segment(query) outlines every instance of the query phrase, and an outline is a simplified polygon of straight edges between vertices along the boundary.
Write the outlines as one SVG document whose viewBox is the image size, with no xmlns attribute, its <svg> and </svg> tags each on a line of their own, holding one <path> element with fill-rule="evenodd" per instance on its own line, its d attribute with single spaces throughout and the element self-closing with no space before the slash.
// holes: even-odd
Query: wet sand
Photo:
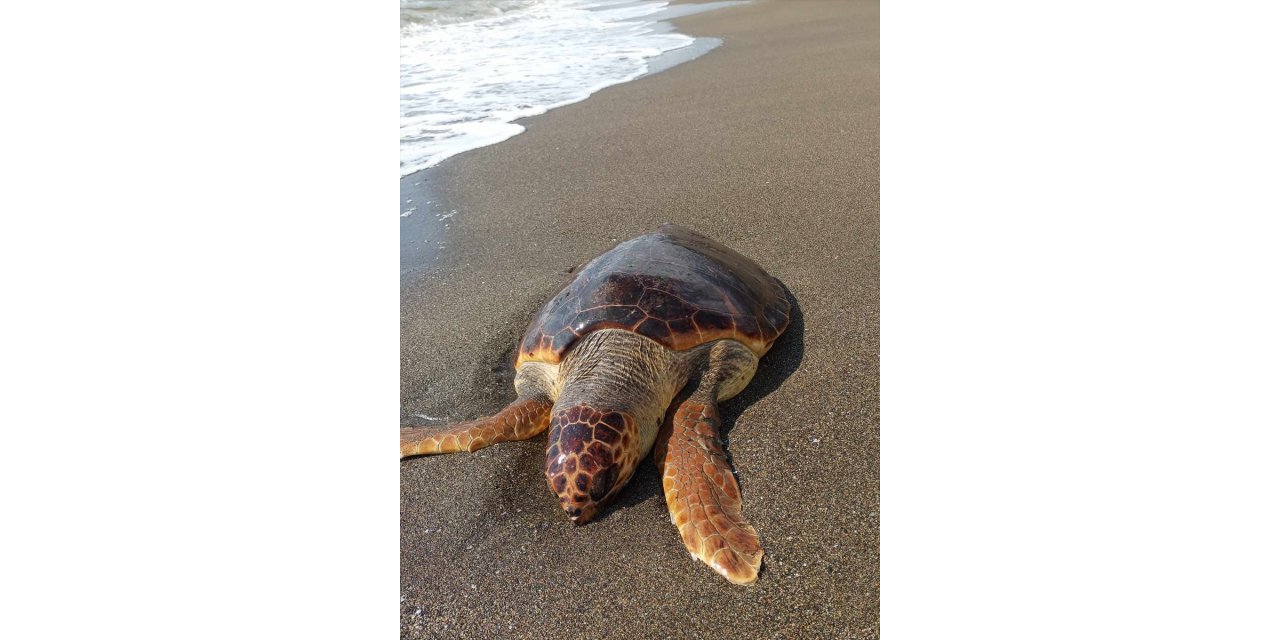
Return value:
<svg viewBox="0 0 1280 640">
<path fill-rule="evenodd" d="M 603 90 L 585 101 L 521 122 L 528 130 L 506 142 L 466 153 L 402 180 L 402 193 L 421 207 L 402 222 L 402 422 L 411 425 L 444 424 L 428 418 L 468 419 L 495 412 L 513 398 L 511 361 L 531 314 L 570 278 L 568 271 L 619 242 L 671 221 L 695 229 L 756 260 L 789 288 L 797 307 L 791 328 L 764 360 L 752 385 L 724 408 L 729 452 L 739 476 L 746 515 L 760 533 L 766 553 L 758 583 L 736 587 L 689 557 L 669 520 L 655 468 L 646 462 L 615 505 L 588 526 L 571 527 L 541 476 L 545 439 L 501 444 L 474 453 L 409 459 L 401 463 L 401 629 L 408 638 L 877 638 L 879 585 L 879 175 L 878 6 L 872 2 L 755 2 L 675 20 L 679 32 L 725 39 L 720 48 L 674 69 Z"/>
</svg>

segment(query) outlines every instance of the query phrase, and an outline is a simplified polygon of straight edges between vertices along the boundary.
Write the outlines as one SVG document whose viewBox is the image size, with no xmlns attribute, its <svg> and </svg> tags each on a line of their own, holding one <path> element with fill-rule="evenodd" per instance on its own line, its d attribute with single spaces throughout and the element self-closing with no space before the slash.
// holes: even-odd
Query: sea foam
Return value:
<svg viewBox="0 0 1280 640">
<path fill-rule="evenodd" d="M 630 0 L 401 0 L 401 176 L 411 174 L 464 151 L 503 141 L 524 130 L 514 120 L 540 114 L 556 107 L 583 100 L 600 89 L 645 75 L 649 59 L 703 40 L 676 33 L 659 20 L 673 15 L 666 2 L 637 2 Z"/>
</svg>

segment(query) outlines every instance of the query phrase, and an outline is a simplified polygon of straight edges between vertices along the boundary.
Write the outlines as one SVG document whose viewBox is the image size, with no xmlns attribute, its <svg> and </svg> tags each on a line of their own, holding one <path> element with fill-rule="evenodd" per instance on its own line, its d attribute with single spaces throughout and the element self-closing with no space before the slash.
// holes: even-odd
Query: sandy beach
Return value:
<svg viewBox="0 0 1280 640">
<path fill-rule="evenodd" d="M 429 425 L 492 414 L 513 399 L 513 352 L 533 312 L 570 279 L 569 271 L 617 243 L 670 222 L 690 227 L 751 257 L 787 286 L 796 305 L 791 328 L 763 361 L 751 386 L 725 406 L 726 436 L 742 490 L 745 515 L 759 532 L 766 552 L 758 583 L 735 587 L 689 556 L 669 520 L 656 469 L 646 462 L 613 508 L 585 527 L 571 526 L 546 486 L 542 472 L 545 438 L 501 444 L 470 454 L 423 457 L 401 461 L 401 630 L 406 638 L 870 638 L 879 636 L 879 16 L 876 2 L 755 2 L 674 20 L 680 33 L 724 39 L 720 48 L 665 72 L 602 90 L 588 99 L 521 122 L 528 131 L 496 145 L 474 150 L 401 180 L 402 197 L 421 207 L 402 222 L 401 385 L 402 424 Z"/>
</svg>

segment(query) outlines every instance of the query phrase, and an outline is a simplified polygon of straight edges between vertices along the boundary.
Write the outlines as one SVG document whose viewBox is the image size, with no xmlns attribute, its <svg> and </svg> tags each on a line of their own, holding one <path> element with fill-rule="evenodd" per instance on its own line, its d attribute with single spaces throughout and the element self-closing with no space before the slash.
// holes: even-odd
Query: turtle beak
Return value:
<svg viewBox="0 0 1280 640">
<path fill-rule="evenodd" d="M 583 525 L 592 520 L 598 511 L 597 505 L 592 503 L 582 506 L 562 501 L 561 505 L 569 519 L 575 525 Z"/>
<path fill-rule="evenodd" d="M 547 474 L 549 486 L 556 495 L 559 503 L 571 522 L 577 525 L 585 524 L 593 519 L 598 513 L 601 505 L 608 500 L 616 482 L 618 470 L 616 465 L 598 469 L 594 473 L 571 464 L 563 466 L 553 463 L 549 468 Z"/>
</svg>

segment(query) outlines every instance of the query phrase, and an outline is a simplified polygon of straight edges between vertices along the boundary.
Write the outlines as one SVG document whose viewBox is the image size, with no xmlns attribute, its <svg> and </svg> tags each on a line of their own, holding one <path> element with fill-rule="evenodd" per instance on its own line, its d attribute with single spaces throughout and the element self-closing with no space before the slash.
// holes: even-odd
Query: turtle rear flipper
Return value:
<svg viewBox="0 0 1280 640">
<path fill-rule="evenodd" d="M 498 442 L 528 439 L 540 434 L 548 428 L 552 401 L 543 395 L 520 397 L 493 416 L 440 428 L 432 427 L 401 428 L 401 458 L 409 456 L 450 453 L 462 451 L 472 452 Z"/>
<path fill-rule="evenodd" d="M 690 553 L 734 583 L 747 584 L 756 580 L 763 553 L 758 534 L 741 514 L 742 503 L 739 489 L 719 439 L 720 421 L 715 402 L 690 398 L 679 406 L 673 416 L 669 431 L 659 435 L 655 458 L 663 475 L 663 488 L 673 522 L 679 529 L 682 540 Z"/>
</svg>

